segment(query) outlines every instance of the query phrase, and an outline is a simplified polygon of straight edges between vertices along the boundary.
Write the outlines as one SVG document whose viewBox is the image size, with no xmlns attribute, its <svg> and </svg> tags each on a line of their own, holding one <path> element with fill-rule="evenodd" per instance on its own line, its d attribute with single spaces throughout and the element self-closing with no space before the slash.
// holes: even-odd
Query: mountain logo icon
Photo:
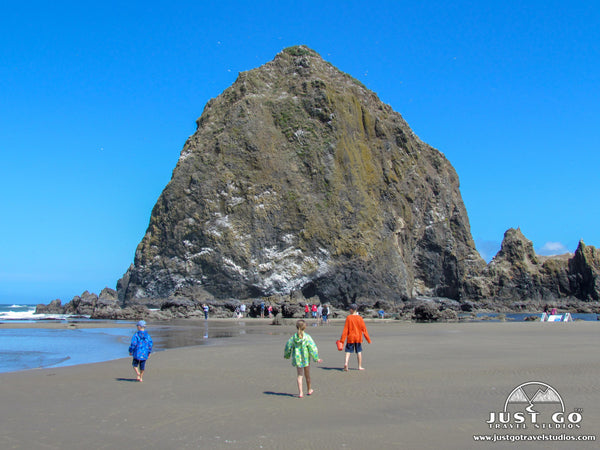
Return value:
<svg viewBox="0 0 600 450">
<path fill-rule="evenodd" d="M 563 412 L 565 411 L 564 403 L 559 393 L 551 386 L 545 383 L 536 381 L 531 381 L 517 386 L 507 397 L 504 407 L 504 411 L 508 410 L 509 405 L 522 403 L 530 405 L 525 409 L 529 410 L 533 409 L 534 405 L 547 404 L 555 404 L 560 405 L 560 411 Z"/>
</svg>

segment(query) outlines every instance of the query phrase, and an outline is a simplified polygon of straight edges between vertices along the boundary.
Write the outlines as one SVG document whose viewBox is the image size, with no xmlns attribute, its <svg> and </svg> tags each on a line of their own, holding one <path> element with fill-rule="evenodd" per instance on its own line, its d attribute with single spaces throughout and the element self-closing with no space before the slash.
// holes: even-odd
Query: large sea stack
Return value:
<svg viewBox="0 0 600 450">
<path fill-rule="evenodd" d="M 172 176 L 153 209 L 146 234 L 137 249 L 134 263 L 117 285 L 121 304 L 158 305 L 174 297 L 196 301 L 253 298 L 299 292 L 340 306 L 360 299 L 399 301 L 420 296 L 437 296 L 460 299 L 466 279 L 481 273 L 485 265 L 474 246 L 456 172 L 442 153 L 418 139 L 401 116 L 359 82 L 331 65 L 306 46 L 286 48 L 269 63 L 239 75 L 235 83 L 216 98 L 209 101 L 197 123 L 197 130 L 186 142 Z"/>
</svg>

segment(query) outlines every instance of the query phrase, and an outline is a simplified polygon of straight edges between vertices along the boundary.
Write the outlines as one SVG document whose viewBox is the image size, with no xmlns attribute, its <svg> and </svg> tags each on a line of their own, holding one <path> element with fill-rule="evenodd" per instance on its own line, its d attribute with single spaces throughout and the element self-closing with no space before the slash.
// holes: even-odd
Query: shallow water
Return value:
<svg viewBox="0 0 600 450">
<path fill-rule="evenodd" d="M 116 328 L 94 329 L 0 329 L 0 372 L 5 372 L 46 367 L 56 367 L 104 361 L 128 356 L 128 330 Z"/>
<path fill-rule="evenodd" d="M 38 328 L 0 329 L 0 372 L 7 372 L 48 367 L 58 367 L 97 362 L 129 357 L 128 348 L 131 338 L 135 332 L 134 323 L 123 322 L 126 328 L 80 328 L 54 329 Z M 241 337 L 247 334 L 264 333 L 264 323 L 237 321 L 218 322 L 214 321 L 174 321 L 164 325 L 149 324 L 147 330 L 154 340 L 154 352 L 172 348 L 201 345 L 213 345 L 226 338 Z M 68 323 L 90 322 L 90 320 L 72 320 Z M 280 334 L 279 329 L 274 329 L 274 334 Z"/>
<path fill-rule="evenodd" d="M 36 305 L 30 304 L 0 304 L 0 373 L 46 367 L 56 367 L 98 362 L 129 357 L 128 348 L 131 337 L 135 331 L 134 322 L 124 321 L 98 321 L 85 318 L 74 318 L 67 315 L 45 314 L 35 315 Z M 245 320 L 224 322 L 210 321 L 194 321 L 176 320 L 164 325 L 151 324 L 148 329 L 154 341 L 154 351 L 189 346 L 214 344 L 223 339 L 257 332 L 256 324 Z M 17 329 L 1 328 L 1 323 L 45 323 L 82 324 L 91 322 L 96 323 L 124 324 L 124 328 L 74 328 L 56 329 L 30 328 Z"/>
<path fill-rule="evenodd" d="M 469 319 L 475 321 L 512 321 L 521 322 L 530 317 L 535 316 L 541 317 L 543 315 L 539 313 L 524 312 L 522 313 L 477 313 L 474 318 L 469 313 L 459 314 L 459 317 L 463 319 Z M 592 313 L 571 313 L 572 320 L 593 321 L 597 321 L 599 316 L 598 314 Z"/>
<path fill-rule="evenodd" d="M 159 325 L 153 324 L 149 329 L 157 347 L 157 348 L 164 349 L 198 345 L 210 345 L 221 339 L 242 336 L 249 334 L 264 333 L 264 322 L 254 322 L 251 320 L 227 321 L 203 321 L 175 320 L 163 325 Z M 279 334 L 275 328 L 274 333 Z"/>
</svg>

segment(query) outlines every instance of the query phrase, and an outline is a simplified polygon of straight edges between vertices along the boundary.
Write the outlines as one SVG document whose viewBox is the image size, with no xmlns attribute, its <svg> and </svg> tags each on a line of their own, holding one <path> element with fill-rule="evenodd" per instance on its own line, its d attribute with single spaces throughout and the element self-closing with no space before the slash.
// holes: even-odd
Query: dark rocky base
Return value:
<svg viewBox="0 0 600 450">
<path fill-rule="evenodd" d="M 573 298 L 558 299 L 550 301 L 531 300 L 511 301 L 505 300 L 459 301 L 446 298 L 420 298 L 397 302 L 363 299 L 356 300 L 363 317 L 378 318 L 380 309 L 384 311 L 385 317 L 400 320 L 423 322 L 456 321 L 475 316 L 479 313 L 538 313 L 554 308 L 560 312 L 600 314 L 600 302 L 586 302 Z M 36 314 L 67 314 L 88 316 L 93 319 L 118 320 L 137 320 L 142 319 L 159 321 L 184 318 L 204 318 L 203 304 L 193 300 L 181 298 L 164 301 L 157 309 L 138 304 L 134 306 L 121 307 L 115 290 L 105 288 L 99 296 L 93 293 L 85 292 L 63 306 L 60 300 L 55 300 L 47 305 L 37 305 Z M 320 304 L 318 297 L 306 299 L 299 292 L 289 296 L 280 296 L 257 299 L 214 301 L 205 303 L 209 306 L 209 317 L 214 318 L 234 318 L 236 309 L 245 304 L 247 317 L 256 318 L 261 316 L 261 302 L 265 305 L 264 317 L 267 317 L 266 307 L 273 306 L 273 317 L 286 318 L 304 318 L 304 305 Z M 347 313 L 346 309 L 329 304 L 331 318 L 345 317 Z"/>
</svg>

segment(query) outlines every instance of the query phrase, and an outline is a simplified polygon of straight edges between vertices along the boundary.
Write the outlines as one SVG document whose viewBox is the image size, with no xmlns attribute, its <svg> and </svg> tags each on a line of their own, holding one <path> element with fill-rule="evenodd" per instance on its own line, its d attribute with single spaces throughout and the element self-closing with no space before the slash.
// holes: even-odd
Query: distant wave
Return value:
<svg viewBox="0 0 600 450">
<path fill-rule="evenodd" d="M 0 304 L 0 321 L 29 321 L 52 320 L 63 320 L 67 319 L 71 316 L 67 314 L 35 314 L 36 310 L 36 305 Z"/>
</svg>

